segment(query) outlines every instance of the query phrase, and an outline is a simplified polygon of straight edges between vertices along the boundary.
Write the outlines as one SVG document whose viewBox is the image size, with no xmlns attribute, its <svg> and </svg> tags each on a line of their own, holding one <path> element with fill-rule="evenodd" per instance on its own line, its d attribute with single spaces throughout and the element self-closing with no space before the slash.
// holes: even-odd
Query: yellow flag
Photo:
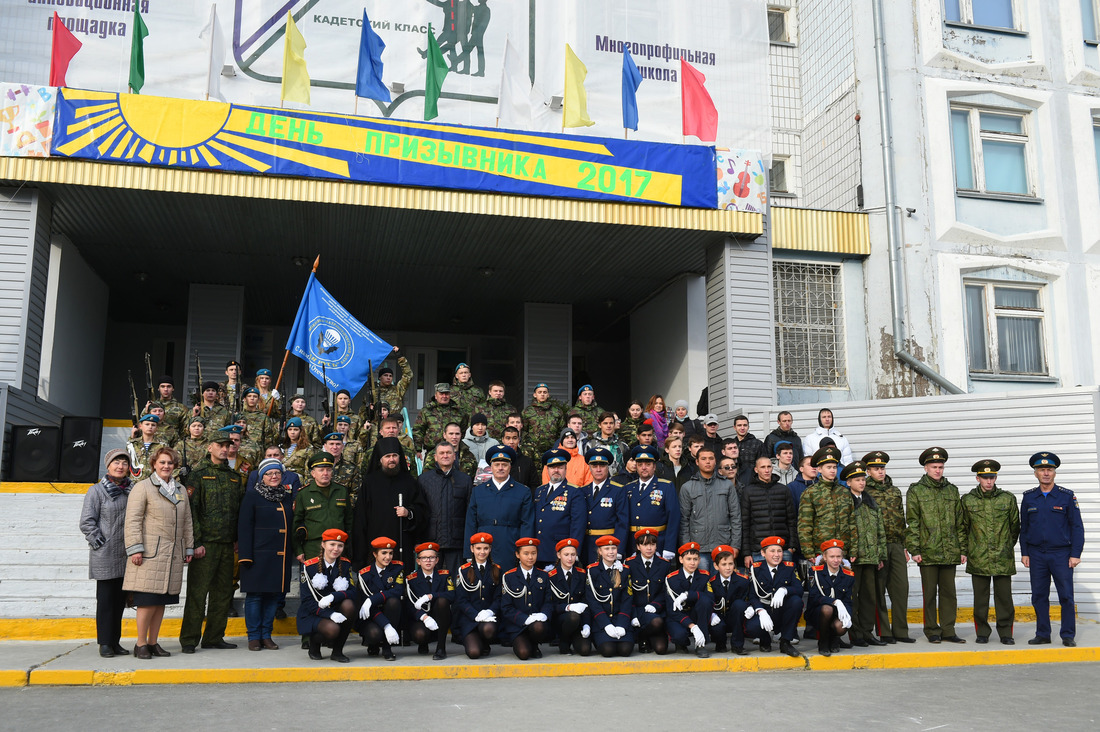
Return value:
<svg viewBox="0 0 1100 732">
<path fill-rule="evenodd" d="M 310 80 L 304 55 L 306 47 L 306 42 L 296 26 L 289 10 L 287 16 L 284 50 L 283 75 L 281 90 L 281 100 L 310 104 Z"/>
<path fill-rule="evenodd" d="M 591 126 L 596 123 L 588 116 L 586 94 L 584 83 L 587 73 L 587 69 L 567 43 L 566 46 L 563 127 L 570 128 Z"/>
</svg>

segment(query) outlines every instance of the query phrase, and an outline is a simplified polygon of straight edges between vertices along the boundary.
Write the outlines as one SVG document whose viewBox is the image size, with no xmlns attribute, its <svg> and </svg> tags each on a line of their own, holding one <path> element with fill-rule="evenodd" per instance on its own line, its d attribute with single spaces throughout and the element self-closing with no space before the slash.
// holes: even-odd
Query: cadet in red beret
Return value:
<svg viewBox="0 0 1100 732">
<path fill-rule="evenodd" d="M 701 658 L 708 658 L 708 630 L 711 624 L 719 622 L 719 618 L 713 612 L 713 598 L 709 588 L 710 574 L 700 567 L 700 544 L 692 541 L 681 545 L 678 551 L 681 567 L 666 576 L 667 600 L 670 604 L 667 615 L 669 636 L 680 652 L 687 653 L 689 633 L 694 642 L 696 654 Z"/>
<path fill-rule="evenodd" d="M 453 623 L 456 638 L 464 645 L 466 654 L 471 660 L 489 655 L 491 643 L 498 639 L 498 617 L 501 611 L 500 585 L 501 571 L 500 566 L 493 563 L 491 553 L 493 536 L 486 532 L 477 532 L 470 537 L 471 553 L 474 559 L 460 567 L 456 581 L 456 596 Z"/>
<path fill-rule="evenodd" d="M 556 543 L 557 563 L 547 572 L 554 603 L 552 625 L 558 640 L 559 650 L 562 655 L 572 655 L 576 653 L 585 657 L 591 653 L 592 645 L 589 639 L 591 632 L 591 617 L 586 600 L 586 576 L 584 568 L 577 565 L 580 544 L 575 538 L 565 538 Z"/>
<path fill-rule="evenodd" d="M 636 552 L 626 559 L 624 563 L 628 582 L 633 596 L 632 626 L 637 629 L 640 653 L 656 652 L 659 656 L 668 653 L 669 649 L 665 618 L 667 592 L 664 581 L 671 571 L 671 565 L 656 553 L 659 533 L 655 528 L 645 527 L 633 533 Z"/>
<path fill-rule="evenodd" d="M 839 639 L 853 624 L 853 592 L 855 577 L 853 570 L 843 567 L 845 543 L 838 539 L 830 539 L 819 545 L 823 560 L 822 564 L 813 567 L 810 577 L 805 616 L 807 626 L 818 630 L 818 651 L 825 656 L 838 652 L 841 647 L 851 647 L 849 643 L 844 643 Z"/>
<path fill-rule="evenodd" d="M 511 641 L 513 653 L 521 660 L 543 657 L 538 644 L 550 640 L 551 632 L 550 617 L 553 611 L 552 593 L 547 573 L 535 566 L 538 559 L 540 539 L 532 537 L 522 537 L 514 543 L 518 565 L 503 574 L 501 585 L 502 640 Z"/>
<path fill-rule="evenodd" d="M 434 542 L 424 542 L 414 547 L 418 569 L 407 575 L 406 586 L 407 598 L 414 611 L 410 629 L 411 638 L 418 644 L 418 654 L 425 655 L 428 651 L 430 638 L 436 639 L 436 649 L 432 659 L 441 661 L 447 657 L 446 642 L 451 623 L 451 608 L 455 598 L 454 583 L 448 571 L 438 567 L 441 549 L 440 545 Z"/>
<path fill-rule="evenodd" d="M 711 550 L 712 561 L 715 571 L 710 581 L 710 590 L 714 600 L 713 616 L 709 633 L 715 643 L 715 652 L 726 652 L 729 637 L 729 651 L 744 656 L 747 652 L 744 647 L 744 613 L 750 606 L 749 600 L 752 586 L 746 574 L 739 573 L 736 568 L 737 549 L 728 545 L 720 545 Z"/>
<path fill-rule="evenodd" d="M 322 660 L 320 649 L 322 645 L 332 645 L 331 659 L 344 664 L 351 660 L 343 653 L 344 645 L 353 627 L 358 597 L 353 585 L 354 575 L 351 562 L 342 555 L 348 536 L 342 529 L 328 529 L 321 533 L 321 555 L 304 561 L 301 580 L 300 603 L 297 618 L 297 631 L 307 639 L 309 659 Z"/>
<path fill-rule="evenodd" d="M 593 615 L 593 621 L 596 625 L 593 640 L 603 657 L 630 656 L 634 645 L 634 628 L 631 623 L 633 603 L 621 565 L 617 558 L 620 541 L 611 534 L 597 538 L 596 545 L 600 555 L 599 561 L 590 564 L 586 570 L 588 577 L 587 604 Z"/>
<path fill-rule="evenodd" d="M 394 539 L 385 536 L 375 538 L 371 543 L 373 562 L 359 571 L 358 578 L 359 588 L 365 598 L 359 612 L 360 622 L 359 632 L 368 648 L 368 655 L 373 656 L 379 654 L 379 646 L 385 660 L 392 661 L 396 659 L 392 646 L 401 644 L 397 629 L 401 623 L 405 585 L 403 563 L 393 558 L 397 543 Z"/>
<path fill-rule="evenodd" d="M 747 612 L 746 634 L 758 638 L 760 650 L 768 653 L 771 649 L 771 632 L 776 626 L 780 631 L 780 651 L 791 657 L 802 656 L 791 642 L 795 638 L 797 621 L 803 610 L 803 586 L 796 575 L 794 562 L 783 559 L 785 540 L 777 536 L 769 536 L 760 541 L 764 560 L 753 562 L 750 576 L 754 591 L 750 598 L 752 606 Z"/>
</svg>

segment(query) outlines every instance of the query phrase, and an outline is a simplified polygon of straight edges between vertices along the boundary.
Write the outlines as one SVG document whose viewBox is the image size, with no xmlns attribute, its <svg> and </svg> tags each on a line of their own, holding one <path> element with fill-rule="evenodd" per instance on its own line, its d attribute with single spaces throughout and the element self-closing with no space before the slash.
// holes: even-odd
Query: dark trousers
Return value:
<svg viewBox="0 0 1100 732">
<path fill-rule="evenodd" d="M 798 620 L 804 609 L 803 597 L 788 595 L 780 608 L 773 608 L 769 605 L 764 608 L 772 618 L 774 629 L 780 632 L 781 639 L 789 642 L 796 637 Z M 769 633 L 762 629 L 758 613 L 745 623 L 745 636 L 758 638 L 763 644 L 770 644 L 771 640 Z"/>
<path fill-rule="evenodd" d="M 710 636 L 715 640 L 716 648 L 725 648 L 728 634 L 730 644 L 735 648 L 742 648 L 744 644 L 744 612 L 748 605 L 744 600 L 733 600 L 723 612 L 718 613 L 721 619 L 718 624 L 710 628 Z"/>
<path fill-rule="evenodd" d="M 922 585 L 924 617 L 924 632 L 927 637 L 935 636 L 952 637 L 956 635 L 955 626 L 957 614 L 957 601 L 955 581 L 957 565 L 935 565 L 921 564 L 919 569 Z"/>
<path fill-rule="evenodd" d="M 235 554 L 231 543 L 220 543 L 206 542 L 206 555 L 201 559 L 193 559 L 189 566 L 186 599 L 180 635 L 180 645 L 199 646 L 200 636 L 203 645 L 213 645 L 224 639 L 228 616 L 234 593 Z M 204 616 L 206 620 L 205 631 L 203 627 Z"/>
<path fill-rule="evenodd" d="M 1030 579 L 1033 605 L 1037 617 L 1036 637 L 1049 638 L 1051 634 L 1049 607 L 1050 584 L 1053 579 L 1061 607 L 1061 620 L 1060 637 L 1065 638 L 1075 638 L 1075 610 L 1073 584 L 1073 570 L 1067 565 L 1071 554 L 1068 548 L 1054 551 L 1031 550 L 1030 559 Z"/>
<path fill-rule="evenodd" d="M 907 620 L 909 585 L 904 546 L 899 543 L 887 543 L 887 559 L 884 567 L 876 576 L 880 635 L 898 638 L 908 637 L 909 630 Z M 887 619 L 886 600 L 887 594 L 889 597 L 890 611 Z"/>
<path fill-rule="evenodd" d="M 710 595 L 705 595 L 700 600 L 684 607 L 683 613 L 669 612 L 668 632 L 673 643 L 679 646 L 687 645 L 690 633 L 689 626 L 693 623 L 702 631 L 705 641 L 709 642 L 710 634 L 710 622 L 713 609 L 713 600 L 706 599 Z"/>
<path fill-rule="evenodd" d="M 873 636 L 877 615 L 877 577 L 880 571 L 876 565 L 866 564 L 857 564 L 852 567 L 855 577 L 853 589 L 852 605 L 854 612 L 852 631 L 852 640 L 865 640 Z"/>
<path fill-rule="evenodd" d="M 988 620 L 990 585 L 992 580 L 995 609 L 996 625 L 999 638 L 1013 637 L 1014 607 L 1011 590 L 1011 575 L 992 576 L 971 574 L 974 599 L 974 620 L 976 633 L 979 638 L 988 638 L 992 632 Z"/>
<path fill-rule="evenodd" d="M 119 645 L 121 636 L 121 625 L 126 603 L 126 593 L 122 590 L 124 578 L 120 577 L 115 579 L 97 580 L 96 591 L 97 608 L 96 617 L 97 644 L 114 647 Z"/>
<path fill-rule="evenodd" d="M 460 549 L 451 549 L 443 548 L 440 553 L 440 558 L 437 567 L 448 570 L 452 578 L 456 576 L 459 568 L 463 562 L 463 551 Z"/>
</svg>

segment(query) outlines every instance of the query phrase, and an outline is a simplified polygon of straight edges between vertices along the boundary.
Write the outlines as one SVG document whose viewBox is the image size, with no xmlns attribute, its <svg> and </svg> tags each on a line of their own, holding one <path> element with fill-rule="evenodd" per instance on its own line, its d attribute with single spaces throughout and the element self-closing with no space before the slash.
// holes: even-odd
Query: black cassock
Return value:
<svg viewBox="0 0 1100 732">
<path fill-rule="evenodd" d="M 371 542 L 382 535 L 398 542 L 400 548 L 394 551 L 394 559 L 402 560 L 408 572 L 415 568 L 414 546 L 420 541 L 422 532 L 429 524 L 429 506 L 415 478 L 404 470 L 393 476 L 388 476 L 379 469 L 364 476 L 355 509 L 353 533 L 353 560 L 356 571 L 373 561 Z M 399 505 L 399 494 L 403 506 L 412 512 L 412 517 L 398 518 L 394 508 Z"/>
</svg>

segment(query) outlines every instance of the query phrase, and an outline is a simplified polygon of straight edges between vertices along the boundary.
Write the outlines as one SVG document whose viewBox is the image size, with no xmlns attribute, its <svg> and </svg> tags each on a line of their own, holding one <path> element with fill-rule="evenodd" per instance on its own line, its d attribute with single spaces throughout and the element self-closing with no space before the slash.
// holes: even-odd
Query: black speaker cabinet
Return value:
<svg viewBox="0 0 1100 732">
<path fill-rule="evenodd" d="M 32 482 L 55 481 L 58 476 L 58 464 L 60 428 L 51 426 L 23 426 L 12 426 L 11 469 L 11 481 L 16 482 Z"/>
<path fill-rule="evenodd" d="M 93 483 L 99 479 L 101 470 L 99 462 L 102 431 L 102 419 L 87 417 L 64 417 L 62 421 L 58 478 L 60 482 Z"/>
</svg>

